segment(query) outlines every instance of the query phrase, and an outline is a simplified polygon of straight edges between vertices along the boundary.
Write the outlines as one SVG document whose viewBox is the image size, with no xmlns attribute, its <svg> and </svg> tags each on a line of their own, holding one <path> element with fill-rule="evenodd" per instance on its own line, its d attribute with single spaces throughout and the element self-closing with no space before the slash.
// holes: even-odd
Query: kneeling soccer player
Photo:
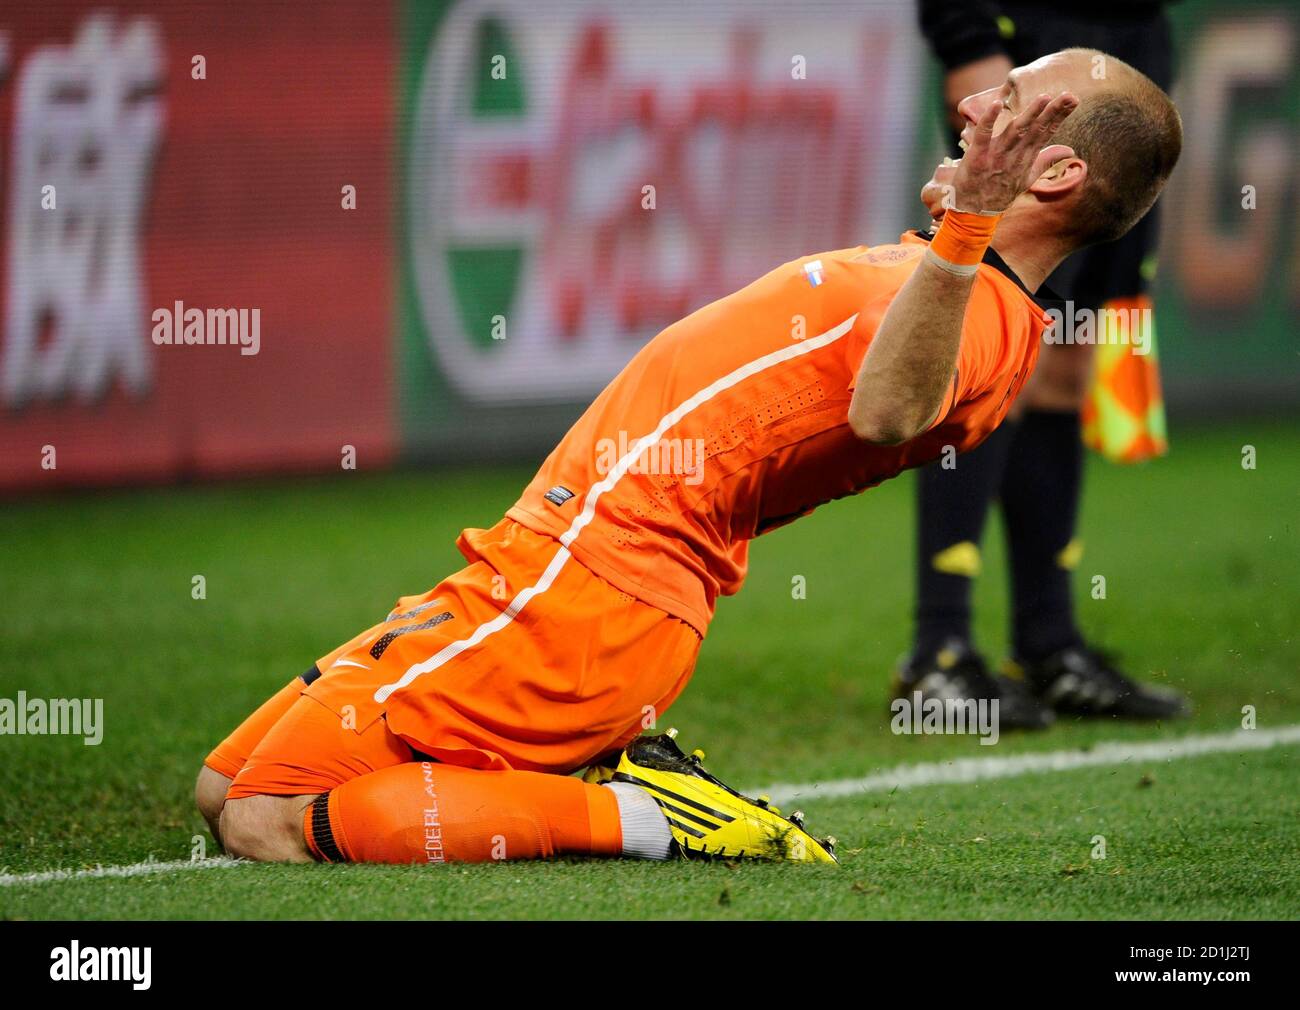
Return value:
<svg viewBox="0 0 1300 1010">
<path fill-rule="evenodd" d="M 736 593 L 744 579 L 749 539 L 954 449 L 968 451 L 997 427 L 1032 370 L 1049 316 L 1033 293 L 1060 260 L 1103 230 L 1130 227 L 1150 208 L 1178 156 L 1182 133 L 1176 110 L 1149 80 L 1112 58 L 1104 80 L 1092 78 L 1092 51 L 1066 50 L 1015 70 L 974 127 L 969 149 L 951 178 L 953 199 L 934 240 L 908 233 L 897 245 L 842 250 L 794 261 L 667 328 L 642 348 L 571 429 L 505 518 L 490 530 L 465 530 L 458 544 L 469 565 L 422 595 L 402 598 L 384 621 L 330 653 L 261 707 L 209 756 L 196 784 L 197 802 L 223 846 L 238 857 L 276 861 L 469 862 L 571 854 L 660 858 L 678 854 L 832 862 L 831 849 L 764 802 L 746 799 L 711 776 L 667 736 L 637 738 L 641 727 L 665 712 L 689 680 L 718 595 Z M 1104 146 L 1145 166 L 1147 185 L 1120 188 L 1080 150 L 1052 140 L 1069 116 L 1087 127 L 1064 132 Z M 673 445 L 701 447 L 690 473 L 666 473 L 643 458 Z M 792 339 L 793 318 L 805 319 L 807 337 Z M 600 449 L 611 444 L 630 446 L 616 461 Z"/>
</svg>

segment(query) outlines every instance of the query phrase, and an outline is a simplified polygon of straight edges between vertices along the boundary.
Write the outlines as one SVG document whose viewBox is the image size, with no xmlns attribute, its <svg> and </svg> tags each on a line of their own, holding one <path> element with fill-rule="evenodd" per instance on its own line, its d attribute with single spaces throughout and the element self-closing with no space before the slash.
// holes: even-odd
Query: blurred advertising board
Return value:
<svg viewBox="0 0 1300 1010">
<path fill-rule="evenodd" d="M 105 5 L 47 0 L 0 10 L 0 488 L 51 487 L 337 467 L 347 444 L 366 465 L 382 464 L 395 453 L 392 350 L 394 249 L 392 239 L 394 20 L 380 4 L 367 9 L 368 34 L 358 34 L 356 7 L 348 3 L 268 4 L 253 0 Z M 357 210 L 344 210 L 344 186 L 355 187 Z"/>
<path fill-rule="evenodd" d="M 889 240 L 921 220 L 917 193 L 939 151 L 935 68 L 917 33 L 912 4 L 898 0 L 658 0 L 434 0 L 363 4 L 185 0 L 107 5 L 51 0 L 0 8 L 0 491 L 390 464 L 394 459 L 537 459 L 636 349 L 663 326 L 799 254 Z M 1156 316 L 1169 401 L 1176 412 L 1291 403 L 1298 397 L 1294 322 L 1300 302 L 1300 196 L 1293 156 L 1300 114 L 1300 14 L 1295 6 L 1258 0 L 1189 0 L 1173 5 L 1186 154 L 1165 198 Z"/>
<path fill-rule="evenodd" d="M 472 457 L 500 448 L 540 452 L 651 335 L 683 315 L 749 282 L 782 262 L 811 251 L 893 239 L 908 225 L 919 103 L 926 76 L 910 5 L 893 2 L 823 3 L 538 3 L 471 0 L 409 8 L 404 34 L 402 144 L 401 418 L 405 445 L 415 453 Z"/>
</svg>

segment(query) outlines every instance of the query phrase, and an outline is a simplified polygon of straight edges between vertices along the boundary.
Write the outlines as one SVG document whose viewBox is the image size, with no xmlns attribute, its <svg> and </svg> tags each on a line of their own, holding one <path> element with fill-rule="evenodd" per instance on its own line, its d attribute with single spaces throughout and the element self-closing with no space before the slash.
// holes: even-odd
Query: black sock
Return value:
<svg viewBox="0 0 1300 1010">
<path fill-rule="evenodd" d="M 1071 570 L 1077 561 L 1078 546 L 1074 539 L 1081 490 L 1084 449 L 1080 437 L 1080 418 L 1077 412 L 1030 411 L 1022 419 L 1008 457 L 1000 493 L 1008 541 L 1014 609 L 1012 644 L 1017 657 L 1034 662 L 1064 647 L 1083 642 L 1074 621 L 1071 591 Z"/>
<path fill-rule="evenodd" d="M 971 606 L 970 601 L 974 572 L 967 566 L 972 557 L 976 562 L 988 507 L 1002 480 L 1008 452 L 1017 424 L 1005 421 L 978 448 L 956 457 L 954 469 L 944 469 L 939 461 L 918 471 L 916 650 L 923 653 L 937 651 L 949 637 L 970 640 Z M 956 572 L 964 567 L 966 574 Z"/>
</svg>

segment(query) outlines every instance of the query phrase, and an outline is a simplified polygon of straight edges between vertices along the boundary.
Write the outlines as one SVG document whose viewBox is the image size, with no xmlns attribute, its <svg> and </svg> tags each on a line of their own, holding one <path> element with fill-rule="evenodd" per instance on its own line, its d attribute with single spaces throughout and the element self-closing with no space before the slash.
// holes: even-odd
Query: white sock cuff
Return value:
<svg viewBox="0 0 1300 1010">
<path fill-rule="evenodd" d="M 668 859 L 671 847 L 671 832 L 667 821 L 654 799 L 643 789 L 630 783 L 610 782 L 604 786 L 614 791 L 618 805 L 622 832 L 622 852 L 625 857 L 659 860 Z"/>
</svg>

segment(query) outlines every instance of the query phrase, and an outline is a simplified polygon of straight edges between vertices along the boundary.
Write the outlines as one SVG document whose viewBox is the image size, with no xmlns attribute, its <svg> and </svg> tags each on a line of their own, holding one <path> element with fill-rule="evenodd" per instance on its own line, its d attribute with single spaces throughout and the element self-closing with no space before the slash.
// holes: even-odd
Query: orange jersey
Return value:
<svg viewBox="0 0 1300 1010">
<path fill-rule="evenodd" d="M 978 271 L 966 313 L 954 382 L 935 423 L 923 434 L 897 447 L 864 443 L 848 427 L 847 414 L 857 372 L 887 307 L 924 256 L 924 238 L 909 232 L 895 245 L 850 248 L 795 260 L 666 328 L 642 348 L 575 423 L 507 514 L 525 527 L 557 538 L 576 560 L 620 589 L 706 632 L 717 596 L 735 593 L 745 579 L 749 540 L 835 499 L 856 493 L 940 456 L 947 445 L 959 452 L 974 448 L 998 426 L 1034 366 L 1048 315 L 992 253 Z"/>
</svg>

